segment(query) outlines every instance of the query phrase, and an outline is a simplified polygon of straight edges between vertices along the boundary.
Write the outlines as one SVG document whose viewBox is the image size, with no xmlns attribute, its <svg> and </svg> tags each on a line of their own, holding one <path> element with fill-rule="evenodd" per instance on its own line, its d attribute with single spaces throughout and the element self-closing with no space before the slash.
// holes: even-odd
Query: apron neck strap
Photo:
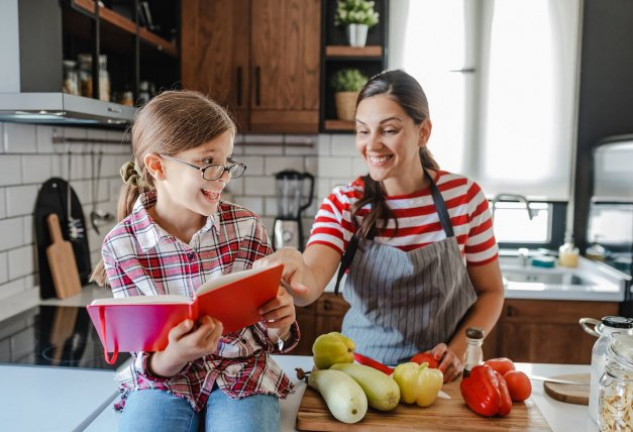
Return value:
<svg viewBox="0 0 633 432">
<path fill-rule="evenodd" d="M 437 186 L 432 178 L 426 169 L 424 169 L 424 176 L 430 183 L 431 194 L 438 214 L 439 219 L 447 238 L 454 236 L 454 233 L 450 217 L 447 210 L 445 203 L 441 194 Z"/>
</svg>

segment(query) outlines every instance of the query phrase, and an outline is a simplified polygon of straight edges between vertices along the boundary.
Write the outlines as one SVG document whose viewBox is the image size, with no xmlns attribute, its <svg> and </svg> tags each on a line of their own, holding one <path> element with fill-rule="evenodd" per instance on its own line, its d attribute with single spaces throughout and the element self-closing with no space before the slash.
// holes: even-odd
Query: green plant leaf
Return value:
<svg viewBox="0 0 633 432">
<path fill-rule="evenodd" d="M 366 76 L 361 73 L 359 69 L 355 68 L 345 68 L 337 71 L 331 78 L 330 83 L 334 91 L 359 91 L 364 86 L 368 79 Z"/>
</svg>

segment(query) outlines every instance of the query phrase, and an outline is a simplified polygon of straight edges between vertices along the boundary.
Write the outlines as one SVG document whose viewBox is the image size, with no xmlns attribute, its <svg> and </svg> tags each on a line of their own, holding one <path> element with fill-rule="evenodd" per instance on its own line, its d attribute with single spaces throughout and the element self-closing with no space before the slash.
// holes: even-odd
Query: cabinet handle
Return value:
<svg viewBox="0 0 633 432">
<path fill-rule="evenodd" d="M 255 68 L 255 103 L 258 107 L 260 104 L 260 71 L 261 67 L 257 66 Z"/>
<path fill-rule="evenodd" d="M 238 67 L 237 68 L 237 78 L 236 76 L 237 84 L 237 106 L 240 107 L 242 106 L 242 96 L 243 98 L 242 91 L 242 67 L 240 66 Z"/>
<path fill-rule="evenodd" d="M 507 317 L 511 317 L 515 315 L 515 312 L 513 307 L 512 306 L 508 306 L 506 310 L 506 315 Z"/>
<path fill-rule="evenodd" d="M 324 300 L 323 306 L 324 310 L 331 310 L 332 308 L 332 303 L 328 300 Z"/>
</svg>

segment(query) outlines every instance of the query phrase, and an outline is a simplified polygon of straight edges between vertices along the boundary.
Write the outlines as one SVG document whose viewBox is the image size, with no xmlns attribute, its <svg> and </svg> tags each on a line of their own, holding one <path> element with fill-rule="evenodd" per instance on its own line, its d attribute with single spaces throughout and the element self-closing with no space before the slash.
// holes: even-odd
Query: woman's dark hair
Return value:
<svg viewBox="0 0 633 432">
<path fill-rule="evenodd" d="M 383 72 L 372 77 L 361 90 L 357 100 L 356 107 L 365 99 L 379 95 L 386 95 L 399 104 L 416 125 L 420 125 L 425 120 L 429 118 L 429 110 L 427 98 L 421 86 L 415 78 L 401 70 L 392 70 Z M 370 212 L 364 217 L 360 226 L 357 230 L 362 237 L 366 237 L 371 234 L 375 235 L 379 222 L 381 228 L 386 227 L 388 220 L 392 218 L 395 220 L 395 215 L 385 202 L 383 189 L 381 183 L 372 179 L 370 175 L 363 176 L 364 184 L 364 190 L 363 197 L 352 206 L 352 221 L 356 221 L 355 214 L 364 206 L 369 203 L 371 208 Z M 420 160 L 423 168 L 437 170 L 439 166 L 425 145 L 419 149 Z M 396 233 L 398 228 L 396 219 Z"/>
</svg>

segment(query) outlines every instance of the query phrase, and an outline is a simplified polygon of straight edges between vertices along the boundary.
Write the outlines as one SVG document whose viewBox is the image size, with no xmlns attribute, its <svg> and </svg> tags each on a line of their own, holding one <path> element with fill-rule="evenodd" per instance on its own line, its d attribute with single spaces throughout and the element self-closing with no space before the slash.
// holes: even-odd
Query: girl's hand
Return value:
<svg viewBox="0 0 633 432">
<path fill-rule="evenodd" d="M 259 312 L 262 317 L 263 321 L 267 328 L 272 329 L 286 330 L 295 322 L 296 318 L 295 308 L 293 298 L 283 286 L 280 285 L 276 298 L 266 303 L 259 308 Z"/>
<path fill-rule="evenodd" d="M 439 361 L 439 369 L 444 373 L 444 382 L 450 382 L 457 378 L 462 372 L 463 368 L 463 364 L 460 358 L 453 351 L 449 349 L 445 343 L 440 343 L 433 348 L 431 352 L 435 359 Z"/>
<path fill-rule="evenodd" d="M 185 320 L 173 328 L 169 333 L 167 347 L 162 351 L 154 353 L 150 358 L 150 369 L 153 374 L 164 377 L 168 377 L 173 376 L 180 372 L 187 363 L 198 359 L 203 356 L 216 351 L 219 340 L 222 334 L 223 327 L 221 322 L 208 316 L 203 316 L 198 322 L 198 326 L 194 329 L 194 324 L 192 320 Z"/>
<path fill-rule="evenodd" d="M 306 294 L 309 289 L 303 284 L 304 270 L 304 263 L 302 253 L 295 249 L 289 247 L 285 247 L 280 249 L 272 254 L 258 260 L 253 263 L 253 268 L 261 268 L 280 264 L 284 264 L 282 278 L 290 289 L 291 296 L 300 296 Z"/>
</svg>

